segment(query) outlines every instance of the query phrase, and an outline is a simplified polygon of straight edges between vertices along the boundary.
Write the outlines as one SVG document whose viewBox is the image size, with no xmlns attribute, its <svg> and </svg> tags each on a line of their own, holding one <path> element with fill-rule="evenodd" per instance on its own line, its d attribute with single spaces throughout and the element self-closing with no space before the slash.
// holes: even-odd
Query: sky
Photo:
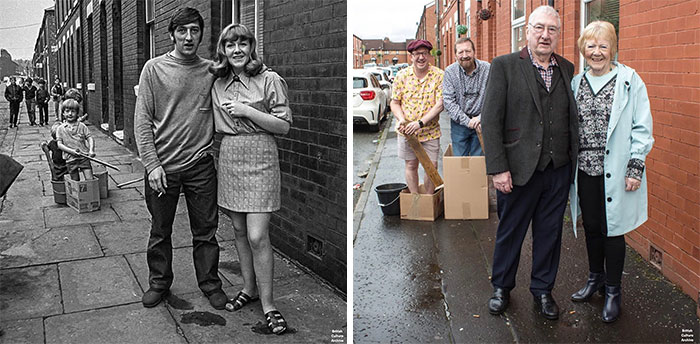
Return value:
<svg viewBox="0 0 700 344">
<path fill-rule="evenodd" d="M 34 48 L 43 17 L 44 9 L 54 6 L 54 0 L 0 0 L 0 48 L 5 49 L 9 52 L 14 60 L 21 59 L 32 59 Z M 27 26 L 20 28 L 14 28 L 18 26 Z"/>
<path fill-rule="evenodd" d="M 348 0 L 348 28 L 350 33 L 355 35 L 362 39 L 382 39 L 388 36 L 392 42 L 402 42 L 406 40 L 415 38 L 415 34 L 421 17 L 424 5 L 435 2 L 427 0 Z"/>
</svg>

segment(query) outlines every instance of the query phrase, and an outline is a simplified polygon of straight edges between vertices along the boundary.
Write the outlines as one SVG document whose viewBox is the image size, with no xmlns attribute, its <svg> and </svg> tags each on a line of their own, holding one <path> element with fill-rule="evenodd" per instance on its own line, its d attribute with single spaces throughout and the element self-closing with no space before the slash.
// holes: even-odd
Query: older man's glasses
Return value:
<svg viewBox="0 0 700 344">
<path fill-rule="evenodd" d="M 429 55 L 429 52 L 415 52 L 411 53 L 412 56 L 417 57 L 421 56 L 425 57 Z"/>
<path fill-rule="evenodd" d="M 554 35 L 558 34 L 559 30 L 559 28 L 555 26 L 546 26 L 539 24 L 535 25 L 531 24 L 527 24 L 529 25 L 533 28 L 534 32 L 540 34 L 544 32 L 546 30 L 550 35 Z"/>
</svg>

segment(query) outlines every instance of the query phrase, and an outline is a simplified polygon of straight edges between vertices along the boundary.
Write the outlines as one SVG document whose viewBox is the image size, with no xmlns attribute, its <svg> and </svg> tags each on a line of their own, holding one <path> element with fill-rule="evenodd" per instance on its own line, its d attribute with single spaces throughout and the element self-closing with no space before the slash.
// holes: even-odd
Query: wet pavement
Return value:
<svg viewBox="0 0 700 344">
<path fill-rule="evenodd" d="M 333 339 L 347 339 L 346 303 L 344 297 L 321 280 L 275 252 L 275 303 L 289 324 L 289 332 L 282 336 L 268 335 L 259 301 L 236 312 L 214 310 L 197 287 L 192 260 L 192 246 L 185 200 L 181 195 L 173 230 L 174 282 L 167 301 L 154 308 L 144 308 L 140 302 L 142 294 L 148 287 L 148 274 L 145 254 L 150 226 L 150 217 L 143 198 L 143 182 L 117 189 L 116 184 L 143 177 L 143 168 L 134 154 L 91 125 L 89 129 L 95 138 L 97 157 L 119 167 L 119 171 L 109 170 L 109 197 L 101 200 L 101 208 L 94 212 L 79 214 L 68 206 L 55 204 L 46 159 L 38 144 L 50 138 L 49 126 L 28 126 L 26 108 L 21 112 L 19 129 L 8 129 L 9 117 L 8 104 L 3 98 L 0 102 L 0 153 L 10 155 L 24 165 L 24 169 L 5 197 L 0 198 L 0 343 L 250 343 L 329 342 Z M 217 237 L 221 246 L 219 272 L 225 292 L 232 298 L 243 286 L 230 220 L 221 215 Z M 53 122 L 53 104 L 49 104 L 50 116 Z"/>
<path fill-rule="evenodd" d="M 353 337 L 356 343 L 463 343 L 486 342 L 616 342 L 659 343 L 700 342 L 700 322 L 696 314 L 698 305 L 628 246 L 623 279 L 622 317 L 614 324 L 605 324 L 600 319 L 604 297 L 595 295 L 589 303 L 573 303 L 569 296 L 583 285 L 587 277 L 587 261 L 582 226 L 576 240 L 568 215 L 565 220 L 560 267 L 553 295 L 561 310 L 559 321 L 550 321 L 535 312 L 529 288 L 529 277 L 531 266 L 531 237 L 527 237 L 522 250 L 516 288 L 511 293 L 511 303 L 505 315 L 493 316 L 488 313 L 486 303 L 492 292 L 490 277 L 497 223 L 497 215 L 492 211 L 488 220 L 445 220 L 442 216 L 435 222 L 403 221 L 397 216 L 383 216 L 373 187 L 382 184 L 404 182 L 403 163 L 396 155 L 396 136 L 393 126 L 382 134 L 384 139 L 368 177 L 372 182 L 364 186 L 355 212 L 354 235 Z M 449 117 L 443 113 L 441 120 L 443 135 L 441 143 L 443 153 L 449 143 Z"/>
<path fill-rule="evenodd" d="M 389 112 L 384 120 L 379 124 L 380 132 L 375 132 L 371 131 L 369 125 L 353 125 L 353 141 L 352 145 L 353 155 L 353 207 L 355 207 L 361 194 L 362 186 L 367 181 L 367 177 L 379 145 L 383 129 L 392 122 L 388 118 L 393 118 L 393 114 Z"/>
</svg>

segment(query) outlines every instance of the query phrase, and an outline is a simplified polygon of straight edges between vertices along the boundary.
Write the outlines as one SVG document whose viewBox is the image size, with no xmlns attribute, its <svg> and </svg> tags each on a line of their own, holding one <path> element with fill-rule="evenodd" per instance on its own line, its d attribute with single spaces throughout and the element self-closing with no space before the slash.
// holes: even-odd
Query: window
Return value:
<svg viewBox="0 0 700 344">
<path fill-rule="evenodd" d="M 93 17 L 91 16 L 87 18 L 88 32 L 88 77 L 89 83 L 94 83 L 94 48 L 93 50 L 94 40 L 93 21 Z"/>
<path fill-rule="evenodd" d="M 525 0 L 512 0 L 511 5 L 511 29 L 512 34 L 511 38 L 512 46 L 512 52 L 520 51 L 526 44 L 525 30 L 526 20 L 525 14 L 526 12 L 526 5 Z"/>
<path fill-rule="evenodd" d="M 367 86 L 367 81 L 365 78 L 361 77 L 354 77 L 353 80 L 353 87 L 354 89 L 361 88 L 366 88 Z"/>
<path fill-rule="evenodd" d="M 144 55 L 149 59 L 155 57 L 155 34 L 154 30 L 155 7 L 155 0 L 146 0 L 145 23 L 146 21 L 146 41 L 144 46 L 146 50 Z"/>
<path fill-rule="evenodd" d="M 244 25 L 253 32 L 256 38 L 257 42 L 256 50 L 259 56 L 263 57 L 263 0 L 232 0 L 232 13 L 233 23 L 239 23 Z"/>
<path fill-rule="evenodd" d="M 619 0 L 584 0 L 585 7 L 585 11 L 582 11 L 585 16 L 584 21 L 584 27 L 591 22 L 597 20 L 606 21 L 612 23 L 615 28 L 617 34 L 619 35 Z"/>
<path fill-rule="evenodd" d="M 470 2 L 472 1 L 466 1 L 465 4 L 465 25 L 467 30 L 465 36 L 467 37 L 471 37 L 470 22 Z"/>
</svg>

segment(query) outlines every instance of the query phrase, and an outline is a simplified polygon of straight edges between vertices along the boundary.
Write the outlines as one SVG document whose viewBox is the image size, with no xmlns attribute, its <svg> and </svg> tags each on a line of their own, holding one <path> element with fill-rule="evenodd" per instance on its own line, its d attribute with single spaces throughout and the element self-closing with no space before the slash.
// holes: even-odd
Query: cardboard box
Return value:
<svg viewBox="0 0 700 344">
<path fill-rule="evenodd" d="M 488 193 L 488 181 L 486 171 L 485 160 L 484 156 L 470 157 L 453 156 L 452 145 L 450 144 L 443 157 L 443 166 L 445 197 L 444 205 L 445 207 L 445 219 L 488 219 L 489 214 Z"/>
<path fill-rule="evenodd" d="M 444 195 L 443 188 L 439 187 L 433 194 L 424 194 L 424 186 L 422 183 L 419 187 L 419 194 L 412 194 L 406 189 L 402 190 L 400 197 L 400 204 L 401 212 L 400 216 L 402 220 L 410 220 L 433 221 L 439 217 L 443 211 Z"/>
<path fill-rule="evenodd" d="M 91 212 L 100 209 L 99 181 L 95 178 L 91 180 L 75 181 L 66 176 L 65 180 L 66 200 L 68 205 L 80 213 Z"/>
</svg>

